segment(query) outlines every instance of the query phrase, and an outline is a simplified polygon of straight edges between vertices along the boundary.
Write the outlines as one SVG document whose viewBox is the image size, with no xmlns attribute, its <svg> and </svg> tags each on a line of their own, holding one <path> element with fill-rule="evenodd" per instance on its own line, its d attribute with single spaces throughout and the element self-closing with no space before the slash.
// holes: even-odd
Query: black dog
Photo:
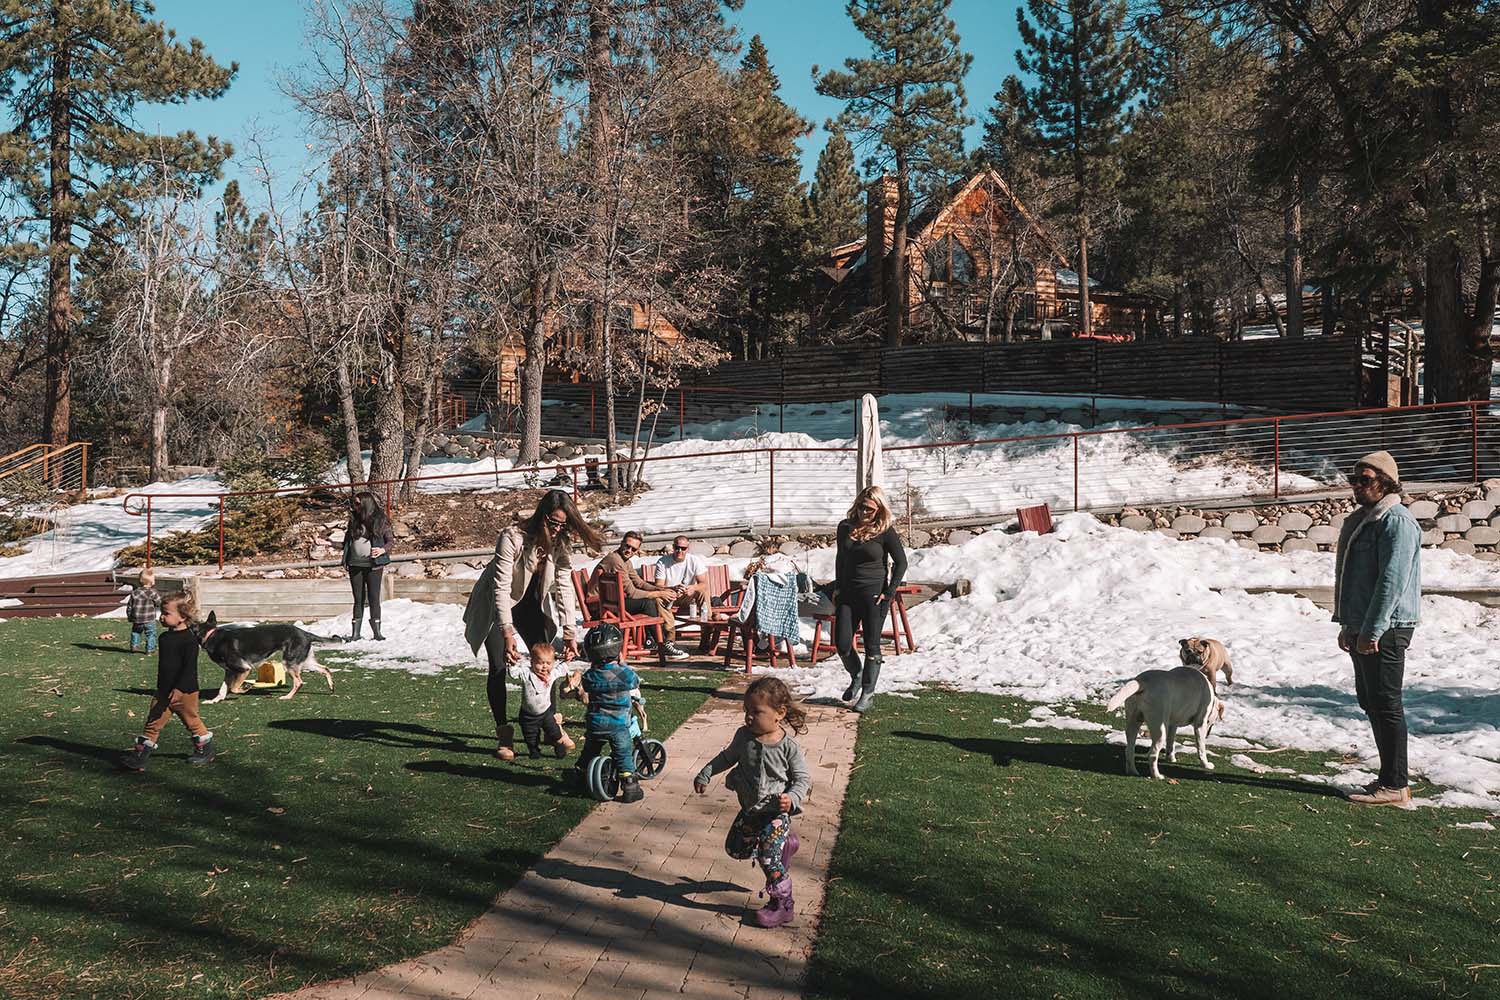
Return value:
<svg viewBox="0 0 1500 1000">
<path fill-rule="evenodd" d="M 290 700 L 302 686 L 302 670 L 309 667 L 325 675 L 331 692 L 334 684 L 331 672 L 313 659 L 312 647 L 315 643 L 342 641 L 314 635 L 293 625 L 277 623 L 246 625 L 218 625 L 215 612 L 211 611 L 198 636 L 201 647 L 225 672 L 225 678 L 217 694 L 203 704 L 222 702 L 230 693 L 241 694 L 243 684 L 253 668 L 279 654 L 292 678 L 292 689 L 280 699 Z"/>
</svg>

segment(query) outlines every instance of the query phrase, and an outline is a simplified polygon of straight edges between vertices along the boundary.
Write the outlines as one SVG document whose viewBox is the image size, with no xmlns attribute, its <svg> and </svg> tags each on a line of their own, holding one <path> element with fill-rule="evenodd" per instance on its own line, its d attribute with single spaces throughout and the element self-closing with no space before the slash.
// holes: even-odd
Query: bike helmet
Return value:
<svg viewBox="0 0 1500 1000">
<path fill-rule="evenodd" d="M 620 629 L 615 624 L 606 623 L 595 626 L 587 633 L 584 640 L 584 647 L 587 658 L 593 666 L 617 660 L 623 648 L 624 638 Z"/>
</svg>

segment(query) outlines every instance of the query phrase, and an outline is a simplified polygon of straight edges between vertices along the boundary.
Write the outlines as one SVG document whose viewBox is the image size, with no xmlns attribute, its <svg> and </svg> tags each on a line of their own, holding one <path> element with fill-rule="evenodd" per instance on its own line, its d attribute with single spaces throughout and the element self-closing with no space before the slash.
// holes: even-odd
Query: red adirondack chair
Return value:
<svg viewBox="0 0 1500 1000">
<path fill-rule="evenodd" d="M 700 654 L 714 655 L 722 638 L 728 619 L 737 614 L 744 590 L 731 586 L 728 566 L 724 564 L 711 564 L 708 569 L 708 601 L 677 615 L 678 639 L 697 637 Z"/>
<path fill-rule="evenodd" d="M 1021 530 L 1026 531 L 1035 531 L 1040 534 L 1050 533 L 1053 528 L 1053 522 L 1048 505 L 1042 505 L 1018 509 L 1017 514 Z"/>
<path fill-rule="evenodd" d="M 647 628 L 654 630 L 660 666 L 666 667 L 665 639 L 662 629 L 665 620 L 659 615 L 646 615 L 627 611 L 625 607 L 625 588 L 619 573 L 600 573 L 597 579 L 599 613 L 603 621 L 613 623 L 620 627 L 624 636 L 624 645 L 621 655 L 621 662 L 627 662 L 632 648 L 645 648 Z"/>
</svg>

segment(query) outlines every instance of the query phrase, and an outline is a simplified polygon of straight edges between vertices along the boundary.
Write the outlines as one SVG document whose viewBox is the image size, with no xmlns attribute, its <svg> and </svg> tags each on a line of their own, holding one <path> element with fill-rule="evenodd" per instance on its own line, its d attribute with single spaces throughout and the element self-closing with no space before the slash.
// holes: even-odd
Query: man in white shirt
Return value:
<svg viewBox="0 0 1500 1000">
<path fill-rule="evenodd" d="M 706 604 L 708 600 L 708 563 L 704 558 L 689 551 L 689 540 L 684 536 L 677 536 L 673 541 L 671 550 L 655 563 L 655 584 L 675 589 L 677 596 L 674 604 L 679 607 L 699 602 Z"/>
</svg>

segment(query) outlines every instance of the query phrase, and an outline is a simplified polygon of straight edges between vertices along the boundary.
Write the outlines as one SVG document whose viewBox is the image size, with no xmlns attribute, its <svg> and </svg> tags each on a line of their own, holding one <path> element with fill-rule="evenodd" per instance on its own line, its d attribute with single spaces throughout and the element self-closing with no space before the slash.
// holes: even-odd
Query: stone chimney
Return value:
<svg viewBox="0 0 1500 1000">
<path fill-rule="evenodd" d="M 882 302 L 884 297 L 883 274 L 883 262 L 894 242 L 894 229 L 898 195 L 897 179 L 890 175 L 884 175 L 869 184 L 867 198 L 866 260 L 869 269 L 870 283 L 870 301 L 872 305 Z"/>
</svg>

